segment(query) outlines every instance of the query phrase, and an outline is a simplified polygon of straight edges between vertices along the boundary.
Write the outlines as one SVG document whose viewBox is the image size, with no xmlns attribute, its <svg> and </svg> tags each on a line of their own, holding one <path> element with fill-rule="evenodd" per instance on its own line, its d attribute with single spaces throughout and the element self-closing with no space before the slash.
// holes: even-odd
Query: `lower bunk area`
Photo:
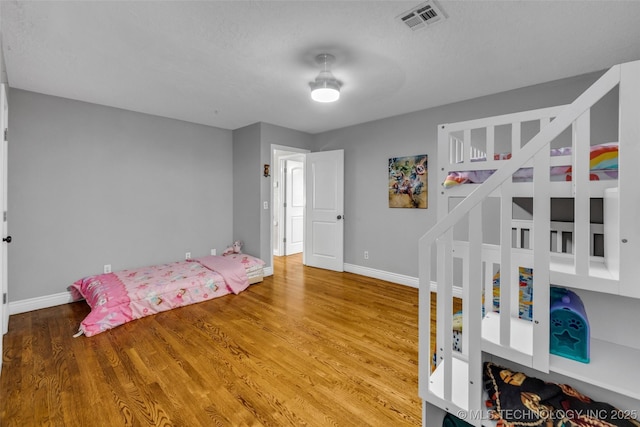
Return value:
<svg viewBox="0 0 640 427">
<path fill-rule="evenodd" d="M 431 427 L 439 426 L 448 427 L 472 426 L 499 427 L 542 426 L 549 427 L 640 427 L 640 409 L 636 406 L 638 402 L 623 396 L 617 396 L 601 389 L 597 389 L 585 383 L 578 383 L 566 377 L 545 375 L 517 365 L 507 361 L 498 359 L 499 362 L 485 361 L 483 365 L 483 388 L 482 397 L 484 404 L 482 409 L 475 411 L 458 410 L 453 412 L 447 412 L 425 401 L 423 411 L 423 425 Z M 454 372 L 459 375 L 465 371 L 462 365 L 456 366 L 462 362 L 454 360 Z M 458 376 L 456 383 L 462 385 L 468 380 Z M 456 393 L 466 393 L 466 390 L 458 390 L 454 387 Z M 616 400 L 616 406 L 607 402 Z"/>
</svg>

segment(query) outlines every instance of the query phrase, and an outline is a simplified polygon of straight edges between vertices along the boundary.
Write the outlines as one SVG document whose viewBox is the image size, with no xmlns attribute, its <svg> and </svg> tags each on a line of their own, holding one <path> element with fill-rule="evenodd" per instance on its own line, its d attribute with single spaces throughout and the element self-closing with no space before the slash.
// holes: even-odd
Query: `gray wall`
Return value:
<svg viewBox="0 0 640 427">
<path fill-rule="evenodd" d="M 263 177 L 263 164 L 271 164 L 272 144 L 299 148 L 312 149 L 313 137 L 306 133 L 266 123 L 256 123 L 233 131 L 234 199 L 234 224 L 233 229 L 234 239 L 244 240 L 245 246 L 242 251 L 260 257 L 271 267 L 272 252 L 271 243 L 271 189 L 272 177 Z M 268 209 L 264 209 L 264 202 L 268 202 Z"/>
<path fill-rule="evenodd" d="M 261 201 L 261 185 L 260 181 L 262 174 L 260 148 L 260 123 L 252 125 L 233 131 L 233 210 L 234 214 L 233 227 L 233 240 L 240 240 L 244 242 L 243 252 L 256 256 L 260 256 L 261 240 L 261 214 L 262 210 Z"/>
<path fill-rule="evenodd" d="M 9 230 L 14 239 L 9 249 L 9 293 L 11 302 L 63 292 L 72 282 L 84 276 L 103 272 L 103 264 L 111 264 L 114 270 L 183 259 L 186 251 L 190 251 L 194 257 L 208 255 L 211 248 L 224 249 L 232 238 L 232 135 L 230 131 L 18 90 L 10 90 L 9 199 Z"/>
<path fill-rule="evenodd" d="M 313 146 L 313 136 L 306 133 L 262 122 L 261 127 L 261 165 L 266 164 L 271 164 L 272 145 L 277 145 L 312 150 Z M 271 197 L 272 186 L 274 175 L 268 178 L 262 177 L 260 189 L 262 206 L 266 200 L 269 204 L 269 210 L 262 209 L 260 218 L 261 230 L 261 240 L 260 255 L 270 266 L 272 254 L 271 229 L 272 220 Z M 272 173 L 278 170 L 276 165 L 272 165 Z"/>
<path fill-rule="evenodd" d="M 436 202 L 435 193 L 440 187 L 435 174 L 437 155 L 437 124 L 454 122 L 570 103 L 583 91 L 598 78 L 601 73 L 584 75 L 483 97 L 319 134 L 315 138 L 315 151 L 345 149 L 345 262 L 351 264 L 414 277 L 418 276 L 418 260 L 417 256 L 418 240 L 436 222 Z M 428 210 L 416 209 L 388 209 L 388 183 L 387 162 L 390 157 L 429 154 L 429 206 Z M 602 124 L 596 119 L 592 127 L 594 142 L 617 140 L 616 124 Z M 604 109 L 609 109 L 616 100 L 609 96 Z M 363 252 L 369 251 L 369 259 L 364 261 Z"/>
</svg>

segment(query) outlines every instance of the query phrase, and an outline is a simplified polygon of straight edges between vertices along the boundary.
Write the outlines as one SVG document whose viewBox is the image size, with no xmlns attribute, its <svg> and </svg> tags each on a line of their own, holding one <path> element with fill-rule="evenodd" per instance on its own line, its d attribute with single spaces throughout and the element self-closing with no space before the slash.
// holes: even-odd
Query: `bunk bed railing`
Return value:
<svg viewBox="0 0 640 427">
<path fill-rule="evenodd" d="M 487 158 L 487 153 L 486 151 L 467 143 L 463 140 L 452 135 L 450 138 L 449 152 L 450 164 L 458 164 L 465 163 L 465 160 L 473 161 L 475 159 Z"/>
<path fill-rule="evenodd" d="M 552 141 L 568 128 L 572 128 L 574 154 L 572 160 L 576 218 L 574 246 L 577 252 L 575 270 L 583 273 L 588 269 L 589 245 L 585 240 L 589 234 L 588 221 L 579 215 L 588 215 L 589 207 L 588 173 L 589 147 L 580 149 L 577 139 L 590 140 L 590 108 L 620 82 L 620 65 L 613 67 L 572 103 L 558 110 L 536 111 L 530 119 L 515 115 L 501 116 L 496 123 L 483 119 L 460 124 L 439 126 L 439 140 L 448 140 L 452 131 L 463 131 L 463 149 L 457 161 L 469 159 L 475 154 L 464 143 L 469 140 L 471 129 L 481 127 L 487 130 L 487 160 L 492 160 L 494 127 L 501 121 L 512 125 L 512 154 L 509 160 L 503 161 L 493 174 L 451 210 L 442 203 L 438 203 L 438 221 L 419 241 L 419 323 L 420 337 L 419 392 L 424 399 L 449 412 L 481 413 L 482 373 L 482 350 L 546 372 L 550 369 L 548 351 L 538 351 L 526 356 L 511 345 L 518 332 L 513 329 L 511 319 L 518 317 L 517 273 L 519 264 L 512 248 L 511 221 L 513 174 L 526 165 L 534 166 L 533 197 L 536 202 L 533 209 L 534 247 L 542 248 L 550 246 L 550 161 L 549 148 Z M 485 305 L 489 294 L 488 284 L 480 278 L 488 276 L 489 265 L 483 258 L 483 202 L 498 191 L 502 195 L 500 205 L 500 266 L 501 270 L 499 332 L 498 342 L 488 342 L 482 338 L 482 295 L 484 282 Z M 532 335 L 533 345 L 548 349 L 549 335 L 549 251 L 531 251 L 531 266 L 535 272 Z M 454 277 L 454 226 L 464 223 L 467 228 L 468 251 L 461 269 L 464 345 L 462 354 L 452 351 L 452 293 Z M 436 260 L 436 305 L 437 367 L 432 370 L 431 317 L 431 264 Z M 540 131 L 529 141 L 521 146 L 520 122 L 524 120 L 540 120 Z M 482 421 L 468 418 L 468 422 L 480 426 Z"/>
<path fill-rule="evenodd" d="M 444 125 L 448 131 L 450 140 L 448 165 L 452 171 L 468 168 L 479 169 L 496 169 L 504 164 L 500 151 L 496 150 L 495 143 L 495 129 L 501 126 L 533 121 L 541 121 L 541 125 L 547 123 L 566 107 L 564 105 L 504 115 L 483 119 L 472 120 L 458 123 Z M 487 133 L 486 140 L 486 147 L 478 147 L 471 144 L 471 129 L 486 128 Z M 520 139 L 520 127 L 512 127 L 512 142 L 508 152 L 514 153 L 520 150 L 521 146 L 517 143 Z M 463 137 L 456 136 L 456 133 Z"/>
<path fill-rule="evenodd" d="M 553 254 L 573 254 L 576 246 L 574 239 L 575 231 L 574 222 L 550 221 L 550 252 Z M 534 234 L 533 224 L 531 220 L 522 220 L 514 219 L 512 222 L 512 247 L 517 248 L 534 250 L 532 239 Z M 597 223 L 591 223 L 589 233 L 589 255 L 592 257 L 602 257 L 601 252 L 603 252 L 602 242 L 604 234 L 604 225 Z"/>
<path fill-rule="evenodd" d="M 436 239 L 458 222 L 483 200 L 493 192 L 531 159 L 543 148 L 548 147 L 550 142 L 571 125 L 594 104 L 618 84 L 620 71 L 618 64 L 609 70 L 585 92 L 569 105 L 552 121 L 546 126 L 523 147 L 512 154 L 511 160 L 507 161 L 486 181 L 452 210 L 449 214 L 428 231 L 420 240 L 421 247 L 434 243 Z M 447 125 L 441 125 L 441 129 L 445 129 Z M 584 169 L 586 174 L 587 168 L 578 168 Z"/>
</svg>

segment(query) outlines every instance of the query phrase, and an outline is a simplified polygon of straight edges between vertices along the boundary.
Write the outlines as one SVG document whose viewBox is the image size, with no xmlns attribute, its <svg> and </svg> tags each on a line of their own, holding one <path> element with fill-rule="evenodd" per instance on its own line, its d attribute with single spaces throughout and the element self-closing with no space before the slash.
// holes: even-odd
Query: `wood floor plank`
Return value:
<svg viewBox="0 0 640 427">
<path fill-rule="evenodd" d="M 226 426 L 417 426 L 421 424 L 421 401 L 417 394 L 418 290 L 350 273 L 339 273 L 302 266 L 301 255 L 274 258 L 274 275 L 243 292 L 144 318 L 89 338 L 72 338 L 81 320 L 90 312 L 84 301 L 11 316 L 8 333 L 4 338 L 3 370 L 0 379 L 0 425 L 5 426 Z"/>
</svg>

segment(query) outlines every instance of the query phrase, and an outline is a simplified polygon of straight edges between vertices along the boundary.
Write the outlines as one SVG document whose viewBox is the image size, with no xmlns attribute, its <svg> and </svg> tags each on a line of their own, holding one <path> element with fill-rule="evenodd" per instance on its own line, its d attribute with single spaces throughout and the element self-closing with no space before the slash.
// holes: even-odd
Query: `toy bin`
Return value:
<svg viewBox="0 0 640 427">
<path fill-rule="evenodd" d="M 589 347 L 590 335 L 590 329 L 584 305 L 578 295 L 571 291 L 564 288 L 555 287 L 551 287 L 550 291 L 551 295 L 550 302 L 550 353 L 584 363 L 589 363 L 590 357 Z"/>
</svg>

